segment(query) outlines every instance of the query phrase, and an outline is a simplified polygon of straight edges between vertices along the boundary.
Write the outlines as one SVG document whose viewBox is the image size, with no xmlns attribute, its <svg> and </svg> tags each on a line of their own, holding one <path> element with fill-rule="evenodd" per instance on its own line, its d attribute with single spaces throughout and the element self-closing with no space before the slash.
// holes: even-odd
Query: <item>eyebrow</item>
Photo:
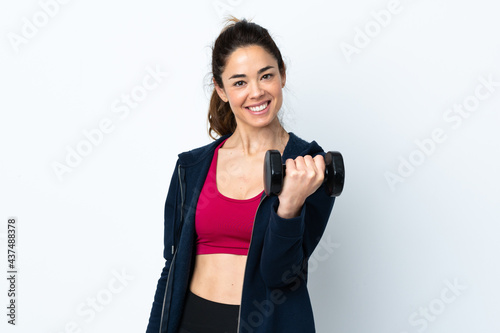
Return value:
<svg viewBox="0 0 500 333">
<path fill-rule="evenodd" d="M 244 74 L 233 74 L 228 80 L 234 79 L 237 78 L 242 78 L 247 76 Z M 274 66 L 267 66 L 262 68 L 256 73 L 260 74 L 268 70 L 269 69 L 274 68 Z"/>
</svg>

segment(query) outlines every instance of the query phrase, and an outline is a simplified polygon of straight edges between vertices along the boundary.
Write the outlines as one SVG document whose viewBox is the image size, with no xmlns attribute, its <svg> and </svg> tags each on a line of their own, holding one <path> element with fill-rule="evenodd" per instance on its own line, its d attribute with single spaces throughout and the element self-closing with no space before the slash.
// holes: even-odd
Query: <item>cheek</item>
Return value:
<svg viewBox="0 0 500 333">
<path fill-rule="evenodd" d="M 277 87 L 273 92 L 273 96 L 274 94 L 275 98 L 280 99 L 282 99 L 282 89 L 279 87 Z"/>
<path fill-rule="evenodd" d="M 283 97 L 282 90 L 278 88 L 274 94 L 276 106 L 277 110 L 278 110 L 282 107 L 283 101 Z"/>
<path fill-rule="evenodd" d="M 244 103 L 245 99 L 244 95 L 242 93 L 238 92 L 232 92 L 228 97 L 232 104 L 236 106 L 240 106 Z"/>
</svg>

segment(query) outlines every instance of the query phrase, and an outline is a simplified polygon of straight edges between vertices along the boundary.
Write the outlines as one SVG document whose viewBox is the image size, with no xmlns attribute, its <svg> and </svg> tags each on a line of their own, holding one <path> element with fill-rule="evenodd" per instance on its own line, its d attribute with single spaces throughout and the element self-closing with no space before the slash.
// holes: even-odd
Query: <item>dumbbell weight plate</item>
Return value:
<svg viewBox="0 0 500 333">
<path fill-rule="evenodd" d="M 281 154 L 279 150 L 268 150 L 266 152 L 264 164 L 264 184 L 266 196 L 272 193 L 280 193 L 283 182 L 284 171 L 282 167 Z"/>
<path fill-rule="evenodd" d="M 325 161 L 326 169 L 325 173 L 326 185 L 327 193 L 331 196 L 339 196 L 343 190 L 344 184 L 345 174 L 343 158 L 340 152 L 336 151 L 330 151 L 325 154 Z"/>
</svg>

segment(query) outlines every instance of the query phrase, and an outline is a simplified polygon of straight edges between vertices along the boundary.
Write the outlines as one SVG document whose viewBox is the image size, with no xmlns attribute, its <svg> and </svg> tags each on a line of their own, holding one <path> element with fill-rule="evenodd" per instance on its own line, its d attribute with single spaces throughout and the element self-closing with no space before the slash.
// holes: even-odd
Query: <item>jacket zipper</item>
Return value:
<svg viewBox="0 0 500 333">
<path fill-rule="evenodd" d="M 257 214 L 261 204 L 267 196 L 268 195 L 264 195 L 264 197 L 262 197 L 257 208 L 254 218 L 254 223 L 252 227 L 252 231 L 251 236 L 249 247 L 248 254 L 250 253 L 250 247 L 251 247 L 254 230 L 256 218 Z M 242 296 L 241 298 L 238 316 L 238 320 L 237 333 L 239 333 L 240 329 L 240 324 L 241 310 L 243 298 L 243 292 L 242 292 Z M 242 291 L 243 291 L 245 283 L 243 282 Z M 246 271 L 246 267 L 247 263 L 245 266 L 245 273 Z M 247 262 L 248 264 L 248 259 Z"/>
<path fill-rule="evenodd" d="M 172 248 L 172 253 L 174 253 L 174 249 L 176 244 L 176 240 L 180 238 L 180 234 L 182 229 L 183 219 L 183 215 L 184 209 L 183 211 L 184 199 L 184 192 L 182 180 L 183 180 L 183 176 L 181 170 L 181 165 L 179 165 L 178 168 L 178 175 L 180 188 L 181 196 L 181 209 L 180 216 L 179 231 L 174 236 Z M 174 228 L 173 232 L 175 232 L 175 222 L 174 224 Z"/>
<path fill-rule="evenodd" d="M 160 319 L 159 333 L 163 332 L 162 331 L 162 328 L 164 313 L 166 298 L 171 274 L 175 261 L 177 250 L 175 247 L 176 241 L 175 236 L 179 236 L 175 234 L 173 241 L 172 250 L 173 256 L 172 261 L 169 268 L 169 272 L 166 283 L 164 296 L 161 316 Z M 183 192 L 181 172 L 181 167 L 179 164 L 178 169 L 178 175 L 181 194 L 181 207 L 180 224 L 179 229 L 181 230 L 183 218 L 184 193 Z M 174 223 L 173 233 L 175 230 L 175 220 Z"/>
<path fill-rule="evenodd" d="M 168 288 L 170 277 L 175 260 L 176 255 L 177 251 L 175 251 L 172 261 L 170 265 L 169 272 L 167 279 L 165 290 L 163 303 L 161 316 L 160 320 L 159 333 L 163 332 L 162 331 L 163 318 L 164 314 L 165 305 L 166 297 L 168 290 Z"/>
</svg>

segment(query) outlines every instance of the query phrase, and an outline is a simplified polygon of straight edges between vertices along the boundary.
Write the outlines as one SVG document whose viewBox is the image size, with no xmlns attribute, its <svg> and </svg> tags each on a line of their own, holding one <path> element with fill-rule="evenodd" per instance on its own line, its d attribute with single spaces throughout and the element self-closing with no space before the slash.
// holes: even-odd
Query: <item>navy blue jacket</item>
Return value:
<svg viewBox="0 0 500 333">
<path fill-rule="evenodd" d="M 327 195 L 323 185 L 317 191 L 307 198 L 298 217 L 287 219 L 279 217 L 276 212 L 279 202 L 277 196 L 267 196 L 263 192 L 255 217 L 251 240 L 245 269 L 239 320 L 239 333 L 270 333 L 291 332 L 304 333 L 315 332 L 313 313 L 307 286 L 307 268 L 308 260 L 321 239 L 330 216 L 335 198 Z M 207 145 L 179 154 L 166 199 L 164 222 L 164 252 L 165 264 L 158 282 L 146 333 L 177 333 L 180 323 L 185 297 L 193 271 L 195 252 L 195 214 L 197 205 L 203 206 L 210 203 L 198 201 L 216 147 L 231 134 L 227 134 Z M 322 148 L 314 141 L 309 143 L 291 132 L 282 157 L 283 164 L 288 158 L 294 159 L 298 156 L 325 154 Z"/>
</svg>

